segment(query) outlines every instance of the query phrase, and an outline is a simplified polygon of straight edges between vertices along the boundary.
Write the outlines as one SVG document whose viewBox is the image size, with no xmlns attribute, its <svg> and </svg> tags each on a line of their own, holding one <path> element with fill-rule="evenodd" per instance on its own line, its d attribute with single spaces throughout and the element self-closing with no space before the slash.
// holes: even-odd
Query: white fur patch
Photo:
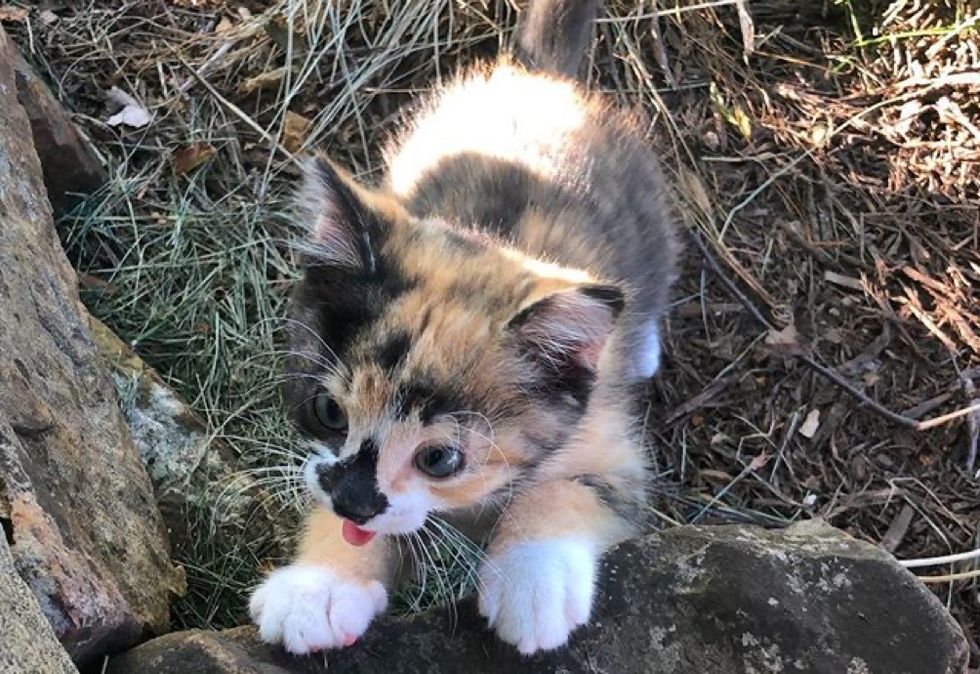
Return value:
<svg viewBox="0 0 980 674">
<path fill-rule="evenodd" d="M 301 654 L 350 645 L 363 634 L 373 617 L 385 609 L 388 595 L 381 583 L 374 581 L 366 585 L 343 579 L 326 566 L 298 565 L 286 566 L 272 573 L 252 595 L 250 606 L 251 617 L 258 626 L 261 639 L 268 643 L 281 643 L 290 653 Z"/>
<path fill-rule="evenodd" d="M 595 545 L 582 538 L 564 537 L 514 544 L 491 558 L 481 571 L 480 613 L 486 617 L 501 639 L 516 646 L 521 653 L 530 654 L 540 650 L 550 650 L 565 644 L 574 628 L 586 623 L 590 616 L 595 587 L 598 558 Z"/>
<path fill-rule="evenodd" d="M 337 458 L 329 454 L 323 454 L 317 453 L 311 455 L 307 460 L 303 469 L 304 480 L 310 493 L 328 510 L 332 510 L 332 500 L 329 494 L 324 491 L 320 484 L 318 472 L 318 467 L 321 466 L 328 468 L 337 463 Z"/>
<path fill-rule="evenodd" d="M 397 194 L 405 195 L 413 190 L 418 179 L 445 158 L 470 153 L 507 162 L 518 162 L 529 170 L 548 178 L 566 164 L 561 159 L 574 144 L 568 138 L 581 128 L 587 118 L 587 105 L 572 82 L 524 72 L 521 68 L 499 66 L 490 73 L 474 73 L 449 85 L 433 98 L 426 109 L 414 121 L 414 125 L 402 139 L 401 145 L 390 148 L 387 153 L 391 186 Z"/>
<path fill-rule="evenodd" d="M 643 345 L 639 351 L 637 364 L 639 369 L 639 375 L 644 378 L 650 378 L 658 371 L 661 361 L 661 344 L 659 334 L 659 326 L 657 320 L 650 320 L 645 327 Z"/>
</svg>

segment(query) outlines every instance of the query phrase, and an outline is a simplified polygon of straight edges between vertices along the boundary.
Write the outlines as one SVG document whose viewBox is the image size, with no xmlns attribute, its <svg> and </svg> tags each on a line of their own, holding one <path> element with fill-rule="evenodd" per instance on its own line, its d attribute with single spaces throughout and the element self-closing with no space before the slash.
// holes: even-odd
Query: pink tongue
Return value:
<svg viewBox="0 0 980 674">
<path fill-rule="evenodd" d="M 346 542 L 354 546 L 362 546 L 366 544 L 375 536 L 375 532 L 368 531 L 360 528 L 350 521 L 345 519 L 342 525 L 342 534 Z"/>
</svg>

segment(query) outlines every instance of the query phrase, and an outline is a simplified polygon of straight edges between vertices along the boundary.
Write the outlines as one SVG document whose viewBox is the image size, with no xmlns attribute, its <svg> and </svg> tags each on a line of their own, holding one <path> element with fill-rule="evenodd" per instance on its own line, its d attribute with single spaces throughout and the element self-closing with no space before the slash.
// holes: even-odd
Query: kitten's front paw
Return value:
<svg viewBox="0 0 980 674">
<path fill-rule="evenodd" d="M 282 643 L 287 651 L 298 654 L 351 645 L 361 636 L 374 616 L 383 610 L 387 603 L 387 594 L 381 583 L 374 581 L 364 584 L 344 579 L 327 567 L 310 565 L 291 565 L 273 572 L 252 595 L 250 606 L 251 617 L 258 626 L 261 638 L 268 643 Z"/>
<path fill-rule="evenodd" d="M 584 540 L 571 538 L 557 538 L 512 544 L 490 558 L 481 572 L 480 611 L 503 640 L 515 645 L 523 655 L 556 648 L 566 643 L 571 632 L 589 620 L 594 592 L 598 559 L 593 546 Z"/>
</svg>

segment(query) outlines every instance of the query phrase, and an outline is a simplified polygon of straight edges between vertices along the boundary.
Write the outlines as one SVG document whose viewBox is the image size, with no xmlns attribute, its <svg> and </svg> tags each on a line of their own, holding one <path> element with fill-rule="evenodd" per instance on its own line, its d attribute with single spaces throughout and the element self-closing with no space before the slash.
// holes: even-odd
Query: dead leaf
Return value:
<svg viewBox="0 0 980 674">
<path fill-rule="evenodd" d="M 225 16 L 222 16 L 218 23 L 215 27 L 214 32 L 219 34 L 227 32 L 234 28 L 235 24 Z"/>
<path fill-rule="evenodd" d="M 804 355 L 804 350 L 800 341 L 800 337 L 794 324 L 790 323 L 781 330 L 770 330 L 765 339 L 765 343 L 773 353 L 784 356 L 799 356 Z"/>
<path fill-rule="evenodd" d="M 180 176 L 185 174 L 197 167 L 215 155 L 215 148 L 206 142 L 199 142 L 183 148 L 174 154 L 172 161 L 173 168 L 176 175 Z"/>
<path fill-rule="evenodd" d="M 812 439 L 819 428 L 820 422 L 820 410 L 815 408 L 808 413 L 799 429 L 799 433 L 808 439 Z"/>
<path fill-rule="evenodd" d="M 91 274 L 83 272 L 77 272 L 76 277 L 79 285 L 82 289 L 92 291 L 98 291 L 110 295 L 114 294 L 117 290 L 111 284 L 103 279 Z"/>
<path fill-rule="evenodd" d="M 12 5 L 0 6 L 0 22 L 13 22 L 22 23 L 27 20 L 29 13 L 28 9 Z"/>
<path fill-rule="evenodd" d="M 285 75 L 288 69 L 286 65 L 248 78 L 238 87 L 239 93 L 246 95 L 258 91 L 267 89 L 278 85 Z"/>
<path fill-rule="evenodd" d="M 679 176 L 687 194 L 691 196 L 703 213 L 709 215 L 713 214 L 714 210 L 713 204 L 703 183 L 698 174 L 680 165 Z"/>
<path fill-rule="evenodd" d="M 57 22 L 60 18 L 56 13 L 49 9 L 41 11 L 39 17 L 43 25 L 50 26 Z"/>
<path fill-rule="evenodd" d="M 743 46 L 743 56 L 747 61 L 749 56 L 754 53 L 755 29 L 754 23 L 745 0 L 739 0 L 736 4 Z"/>
<path fill-rule="evenodd" d="M 282 140 L 283 145 L 290 153 L 295 153 L 302 147 L 308 131 L 312 123 L 309 119 L 297 113 L 290 111 L 286 111 L 285 122 Z"/>
<path fill-rule="evenodd" d="M 151 114 L 135 98 L 117 87 L 113 86 L 106 94 L 108 101 L 123 107 L 120 111 L 109 117 L 106 121 L 109 126 L 125 125 L 135 128 L 145 127 L 151 120 Z"/>
</svg>

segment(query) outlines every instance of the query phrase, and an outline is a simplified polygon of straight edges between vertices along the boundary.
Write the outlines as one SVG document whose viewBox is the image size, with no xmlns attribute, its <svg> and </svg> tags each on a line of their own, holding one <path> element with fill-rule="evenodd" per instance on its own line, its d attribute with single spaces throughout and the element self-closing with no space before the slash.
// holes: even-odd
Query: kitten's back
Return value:
<svg viewBox="0 0 980 674">
<path fill-rule="evenodd" d="M 465 74 L 425 102 L 388 149 L 389 184 L 416 217 L 440 217 L 463 227 L 474 227 L 500 235 L 532 255 L 589 271 L 600 277 L 625 284 L 633 292 L 623 327 L 627 347 L 642 351 L 658 350 L 639 367 L 641 376 L 652 374 L 660 355 L 655 328 L 666 307 L 667 294 L 675 276 L 676 246 L 672 211 L 657 163 L 636 120 L 586 92 L 565 74 L 577 70 L 590 23 L 574 22 L 595 12 L 592 2 L 535 2 L 519 39 L 516 62 L 508 58 Z M 554 24 L 556 33 L 540 33 L 540 27 Z"/>
</svg>

